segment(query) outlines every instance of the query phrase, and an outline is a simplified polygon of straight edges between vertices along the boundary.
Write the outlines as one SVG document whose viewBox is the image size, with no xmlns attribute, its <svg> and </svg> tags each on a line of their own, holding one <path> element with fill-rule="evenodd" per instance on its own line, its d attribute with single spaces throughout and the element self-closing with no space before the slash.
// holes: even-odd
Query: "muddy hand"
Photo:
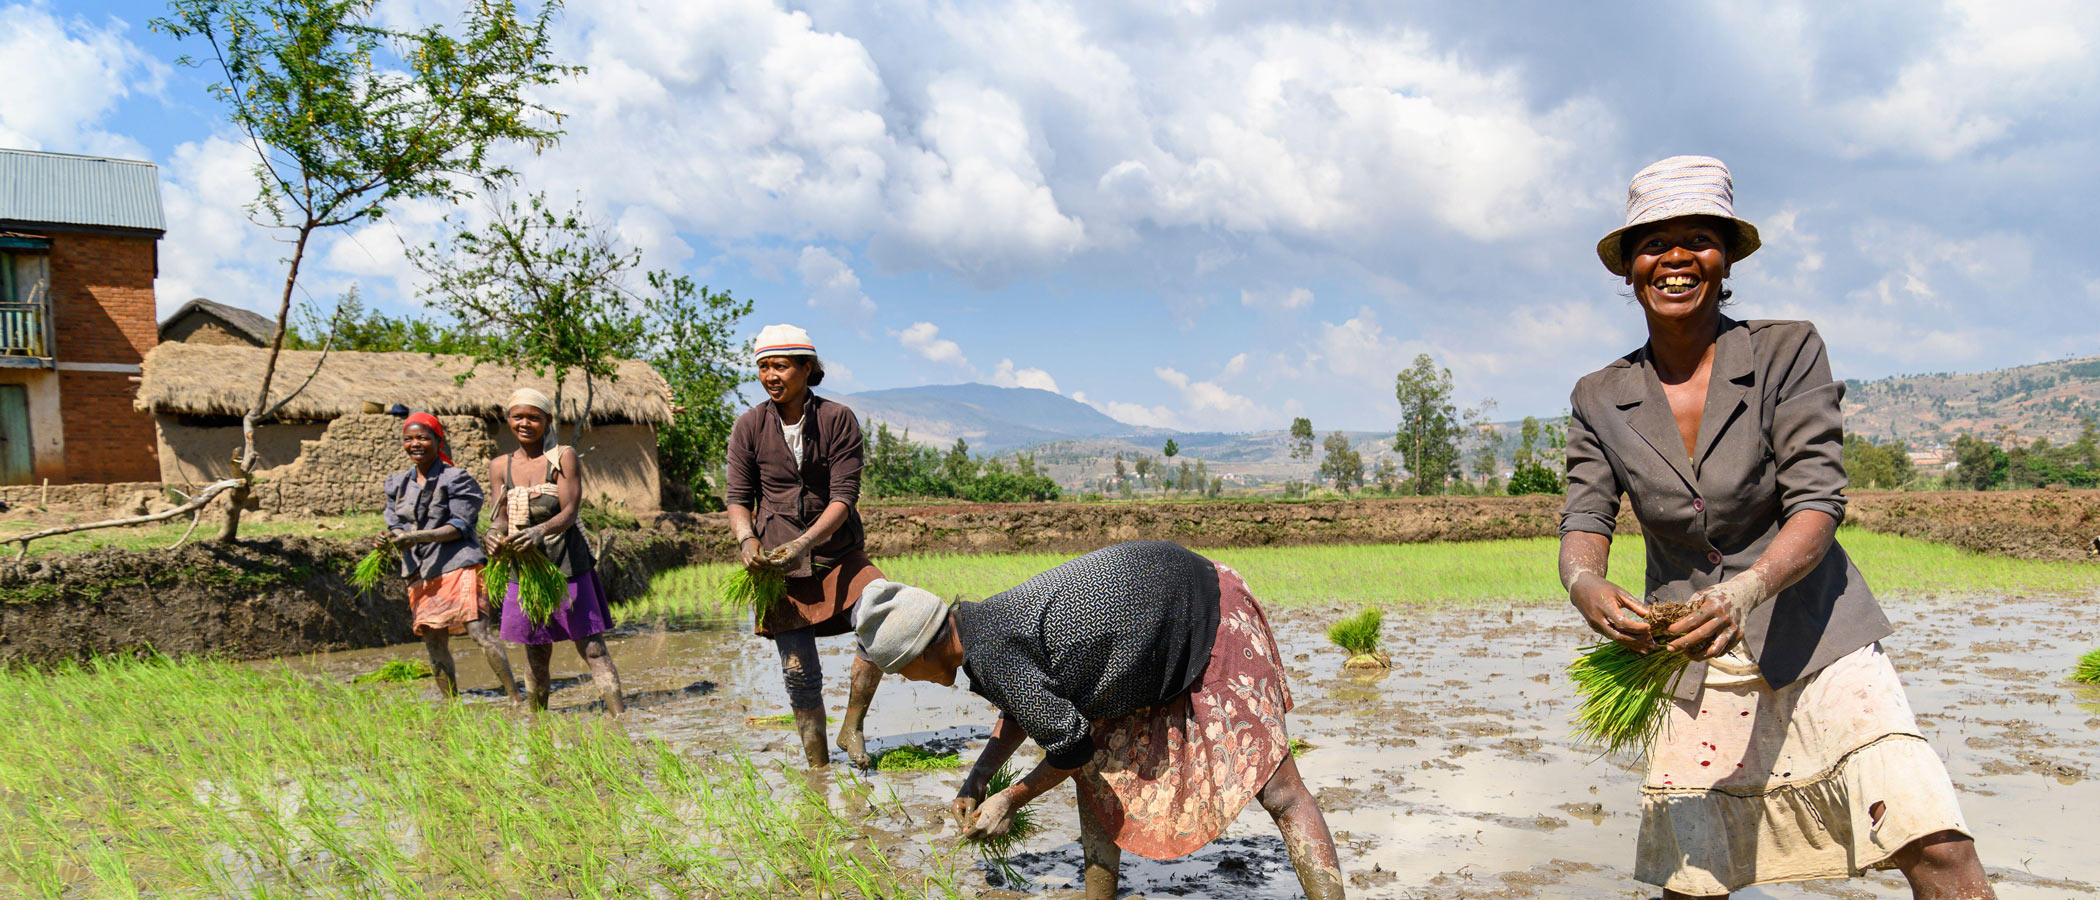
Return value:
<svg viewBox="0 0 2100 900">
<path fill-rule="evenodd" d="M 1569 587 L 1570 600 L 1594 631 L 1609 639 L 1644 652 L 1655 647 L 1645 618 L 1649 610 L 1628 592 L 1602 576 L 1586 572 L 1578 576 Z"/>
<path fill-rule="evenodd" d="M 963 837 L 973 841 L 982 841 L 1002 836 L 1008 833 L 1012 827 L 1015 807 L 1010 793 L 1003 791 L 986 799 L 976 810 L 970 826 L 963 833 Z"/>
<path fill-rule="evenodd" d="M 967 828 L 987 789 L 990 775 L 981 771 L 981 767 L 973 767 L 959 788 L 958 793 L 950 806 L 959 827 Z"/>
<path fill-rule="evenodd" d="M 1725 653 L 1743 634 L 1743 626 L 1752 610 L 1768 599 L 1763 577 L 1754 569 L 1695 593 L 1691 599 L 1694 612 L 1672 624 L 1668 630 L 1671 635 L 1683 635 L 1668 644 L 1672 650 L 1690 653 L 1693 648 L 1704 647 L 1704 651 L 1693 654 L 1696 659 L 1711 659 Z"/>
</svg>

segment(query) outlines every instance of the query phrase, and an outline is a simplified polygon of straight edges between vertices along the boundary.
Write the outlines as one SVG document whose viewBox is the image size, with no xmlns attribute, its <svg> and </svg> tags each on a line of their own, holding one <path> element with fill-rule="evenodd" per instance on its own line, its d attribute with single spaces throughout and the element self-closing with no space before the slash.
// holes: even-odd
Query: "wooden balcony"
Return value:
<svg viewBox="0 0 2100 900">
<path fill-rule="evenodd" d="M 48 307 L 44 302 L 0 302 L 0 366 L 26 366 L 44 368 L 52 365 L 53 345 L 52 318 Z"/>
</svg>

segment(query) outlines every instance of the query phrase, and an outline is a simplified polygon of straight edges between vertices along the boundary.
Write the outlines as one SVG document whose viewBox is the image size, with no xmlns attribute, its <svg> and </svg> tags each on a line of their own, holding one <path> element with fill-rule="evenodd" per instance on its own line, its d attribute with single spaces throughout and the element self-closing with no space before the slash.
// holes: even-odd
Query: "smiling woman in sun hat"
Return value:
<svg viewBox="0 0 2100 900">
<path fill-rule="evenodd" d="M 1981 898 L 1992 896 L 1945 766 L 1920 733 L 1895 670 L 1878 643 L 1892 631 L 1862 575 L 1833 536 L 1845 510 L 1840 383 L 1832 380 L 1823 341 L 1808 321 L 1737 320 L 1723 313 L 1731 267 L 1760 247 L 1756 227 L 1734 214 L 1732 175 L 1711 157 L 1678 156 L 1647 166 L 1631 180 L 1625 222 L 1596 245 L 1604 268 L 1627 281 L 1647 323 L 1648 343 L 1579 381 L 1572 395 L 1567 447 L 1568 491 L 1561 522 L 1560 572 L 1573 604 L 1597 633 L 1639 649 L 1709 647 L 1685 670 L 1644 780 L 1635 876 L 1674 897 L 1721 896 L 1748 885 L 1854 875 L 1875 867 L 1902 869 L 1918 897 Z M 1609 548 L 1622 492 L 1631 500 L 1646 546 L 1646 582 L 1640 598 L 1606 579 Z M 1693 603 L 1694 613 L 1657 635 L 1641 619 L 1650 603 Z"/>
<path fill-rule="evenodd" d="M 728 443 L 725 499 L 732 531 L 746 568 L 776 568 L 787 574 L 788 600 L 755 621 L 755 633 L 774 639 L 781 659 L 785 684 L 808 765 L 824 768 L 830 761 L 825 739 L 826 717 L 821 696 L 822 672 L 814 639 L 850 632 L 853 608 L 864 586 L 883 575 L 865 555 L 865 537 L 857 509 L 864 437 L 853 410 L 809 391 L 824 380 L 824 368 L 809 333 L 793 325 L 777 324 L 764 327 L 753 343 L 753 356 L 766 397 L 735 421 Z M 883 672 L 861 656 L 853 664 L 845 719 L 837 742 L 856 766 L 869 766 L 862 726 Z"/>
</svg>

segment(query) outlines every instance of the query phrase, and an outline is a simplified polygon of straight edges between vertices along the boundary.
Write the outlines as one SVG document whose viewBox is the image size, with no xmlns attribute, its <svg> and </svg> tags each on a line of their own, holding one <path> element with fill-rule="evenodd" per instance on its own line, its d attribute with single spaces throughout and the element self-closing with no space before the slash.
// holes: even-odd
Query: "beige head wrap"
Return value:
<svg viewBox="0 0 2100 900">
<path fill-rule="evenodd" d="M 510 409 L 520 406 L 527 406 L 538 409 L 547 415 L 549 422 L 542 446 L 543 450 L 550 451 L 558 444 L 559 423 L 554 404 L 544 393 L 530 387 L 522 387 L 515 390 L 506 401 L 504 408 L 506 420 Z"/>
</svg>

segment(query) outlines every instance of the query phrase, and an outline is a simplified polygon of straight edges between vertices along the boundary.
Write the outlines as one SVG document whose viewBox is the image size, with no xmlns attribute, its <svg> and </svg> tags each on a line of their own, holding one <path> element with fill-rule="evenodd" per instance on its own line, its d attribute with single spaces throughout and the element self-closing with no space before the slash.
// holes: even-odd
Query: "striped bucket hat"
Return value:
<svg viewBox="0 0 2100 900">
<path fill-rule="evenodd" d="M 1732 224 L 1734 232 L 1727 236 L 1730 264 L 1751 254 L 1761 245 L 1755 225 L 1734 216 L 1732 178 L 1726 165 L 1716 158 L 1701 156 L 1675 156 L 1653 163 L 1634 175 L 1629 185 L 1625 225 L 1607 234 L 1597 245 L 1598 256 L 1608 270 L 1622 277 L 1629 273 L 1621 242 L 1625 234 L 1636 227 L 1657 221 L 1688 216 L 1713 216 Z"/>
</svg>

